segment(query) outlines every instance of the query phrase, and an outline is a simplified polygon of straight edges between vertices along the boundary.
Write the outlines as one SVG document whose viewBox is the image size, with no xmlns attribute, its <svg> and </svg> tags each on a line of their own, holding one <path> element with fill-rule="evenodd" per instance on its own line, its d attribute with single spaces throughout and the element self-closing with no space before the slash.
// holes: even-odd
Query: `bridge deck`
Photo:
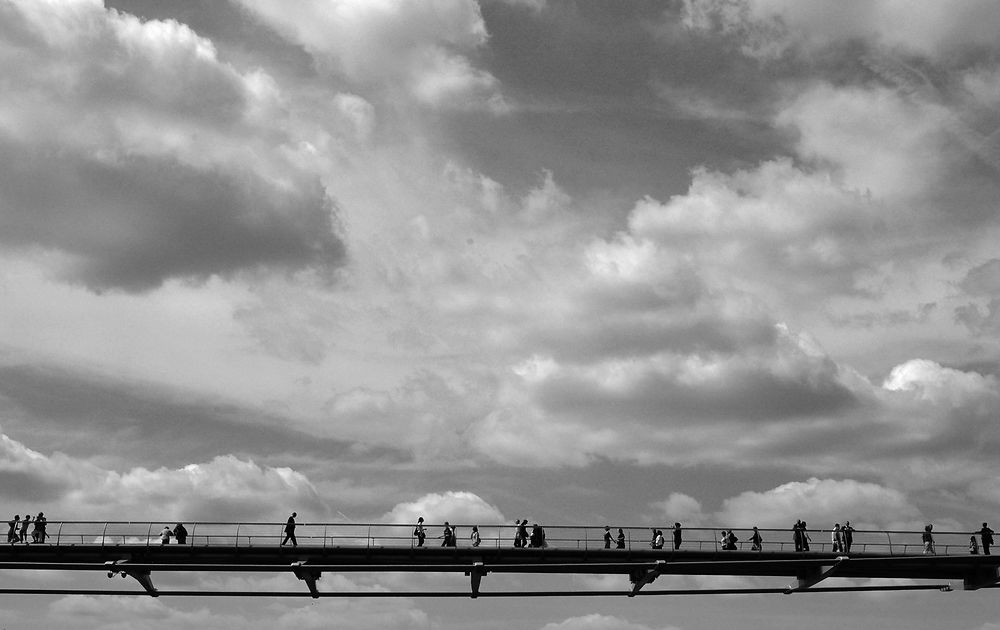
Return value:
<svg viewBox="0 0 1000 630">
<path fill-rule="evenodd" d="M 745 549 L 722 551 L 712 541 L 690 540 L 680 549 L 653 549 L 636 544 L 627 549 L 605 549 L 598 537 L 588 533 L 584 539 L 556 535 L 549 547 L 512 548 L 499 535 L 480 547 L 415 546 L 408 536 L 393 536 L 356 538 L 329 536 L 331 526 L 324 526 L 323 536 L 306 535 L 298 546 L 279 546 L 277 536 L 258 535 L 256 539 L 220 533 L 191 538 L 190 544 L 159 544 L 153 523 L 126 525 L 134 534 L 93 537 L 90 533 L 70 533 L 82 525 L 63 523 L 58 536 L 41 543 L 0 545 L 0 570 L 65 570 L 98 571 L 131 576 L 151 595 L 159 595 L 151 581 L 155 572 L 293 572 L 317 597 L 316 580 L 325 572 L 460 572 L 472 577 L 472 597 L 478 596 L 481 579 L 489 573 L 543 574 L 617 574 L 629 576 L 632 596 L 661 575 L 713 575 L 788 577 L 795 581 L 784 592 L 804 592 L 829 577 L 848 578 L 875 578 L 958 581 L 968 590 L 994 587 L 1000 577 L 1000 556 L 970 554 L 958 544 L 943 547 L 952 553 L 924 556 L 912 542 L 883 545 L 881 550 L 835 553 L 828 545 L 813 545 L 818 551 L 798 552 L 784 549 L 784 543 L 759 552 Z M 370 530 L 399 526 L 366 526 Z M 864 548 L 877 548 L 877 544 L 862 543 Z M 245 533 L 254 526 L 240 525 Z M 338 540 L 352 544 L 330 544 Z M 689 533 L 697 539 L 698 529 Z M 202 533 L 211 528 L 201 525 Z M 0 588 L 0 592 L 19 592 Z M 282 524 L 268 524 L 269 529 Z"/>
</svg>

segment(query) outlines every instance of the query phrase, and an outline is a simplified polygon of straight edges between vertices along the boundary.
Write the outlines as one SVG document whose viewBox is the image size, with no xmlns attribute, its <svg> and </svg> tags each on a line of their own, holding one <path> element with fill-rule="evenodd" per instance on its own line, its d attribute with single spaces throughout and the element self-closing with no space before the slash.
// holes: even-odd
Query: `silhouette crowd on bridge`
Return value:
<svg viewBox="0 0 1000 630">
<path fill-rule="evenodd" d="M 46 530 L 47 519 L 42 511 L 33 520 L 29 513 L 22 520 L 19 514 L 9 521 L 8 544 L 45 543 L 49 535 Z M 514 548 L 544 548 L 548 546 L 545 529 L 536 522 L 529 530 L 527 519 L 515 519 L 512 544 Z M 832 553 L 850 554 L 852 549 L 856 529 L 846 520 L 843 525 L 836 523 L 830 531 Z M 986 521 L 981 528 L 969 537 L 968 551 L 972 555 L 990 555 L 995 533 Z M 793 545 L 796 552 L 808 552 L 812 541 L 806 522 L 800 519 L 791 528 Z M 187 544 L 188 532 L 183 523 L 177 523 L 173 528 L 166 524 L 158 534 L 161 545 L 168 545 L 173 538 L 177 544 Z M 610 526 L 605 526 L 603 535 L 604 549 L 625 549 L 628 541 L 624 529 L 619 526 L 614 534 Z M 280 546 L 290 543 L 293 547 L 297 547 L 296 530 L 296 512 L 292 512 L 286 521 Z M 457 527 L 445 520 L 440 538 L 442 547 L 458 547 Z M 720 531 L 718 546 L 723 551 L 737 550 L 739 541 L 732 529 Z M 923 553 L 927 555 L 937 554 L 932 524 L 927 524 L 921 535 Z M 423 517 L 418 517 L 412 533 L 416 547 L 424 547 L 427 535 Z M 667 543 L 662 529 L 651 528 L 650 548 L 661 551 Z M 681 522 L 675 522 L 670 529 L 673 550 L 679 550 L 684 542 Z M 761 551 L 764 543 L 760 530 L 754 526 L 750 535 L 744 542 L 749 542 L 751 551 Z M 479 547 L 482 541 L 478 526 L 473 525 L 469 537 L 471 547 Z"/>
</svg>

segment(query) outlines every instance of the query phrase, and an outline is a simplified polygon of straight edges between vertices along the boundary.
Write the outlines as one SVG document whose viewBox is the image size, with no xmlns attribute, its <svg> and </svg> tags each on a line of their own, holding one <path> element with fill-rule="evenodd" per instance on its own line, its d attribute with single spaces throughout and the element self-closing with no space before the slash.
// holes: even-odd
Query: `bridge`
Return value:
<svg viewBox="0 0 1000 630">
<path fill-rule="evenodd" d="M 834 549 L 829 530 L 810 530 L 810 551 L 795 552 L 790 529 L 761 529 L 761 550 L 750 549 L 749 530 L 732 528 L 739 540 L 735 549 L 723 549 L 718 540 L 721 528 L 684 528 L 681 548 L 673 549 L 671 531 L 664 527 L 667 541 L 663 549 L 650 548 L 651 527 L 624 527 L 625 548 L 605 548 L 604 527 L 546 526 L 546 547 L 513 547 L 514 525 L 479 526 L 482 543 L 474 548 L 469 541 L 470 525 L 457 525 L 457 546 L 444 548 L 436 535 L 444 525 L 426 525 L 428 546 L 417 546 L 412 524 L 300 523 L 296 528 L 297 546 L 281 545 L 285 523 L 187 522 L 188 535 L 184 544 L 162 544 L 158 533 L 173 522 L 49 521 L 45 542 L 16 542 L 0 547 L 0 568 L 6 572 L 30 570 L 104 572 L 109 577 L 132 578 L 133 589 L 82 589 L 0 588 L 0 594 L 61 594 L 175 596 L 358 597 L 427 597 L 622 596 L 769 593 L 797 594 L 852 591 L 969 590 L 996 588 L 1000 580 L 1000 556 L 969 554 L 969 532 L 935 532 L 936 554 L 923 554 L 922 531 L 855 530 L 850 553 Z M 461 573 L 470 578 L 468 591 L 328 591 L 319 589 L 324 573 L 359 573 L 382 574 L 397 572 Z M 163 572 L 293 574 L 305 587 L 296 591 L 158 590 L 154 584 L 155 574 Z M 622 575 L 623 589 L 581 590 L 490 591 L 482 588 L 488 574 L 567 574 Z M 707 576 L 752 576 L 787 578 L 787 584 L 763 588 L 653 590 L 651 583 L 664 575 Z M 887 579 L 898 581 L 887 585 L 856 584 L 829 586 L 828 578 Z"/>
</svg>

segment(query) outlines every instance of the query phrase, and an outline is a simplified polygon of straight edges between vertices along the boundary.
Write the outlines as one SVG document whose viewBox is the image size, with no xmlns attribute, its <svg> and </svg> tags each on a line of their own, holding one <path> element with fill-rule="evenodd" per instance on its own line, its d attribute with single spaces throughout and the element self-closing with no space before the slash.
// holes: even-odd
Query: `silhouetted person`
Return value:
<svg viewBox="0 0 1000 630">
<path fill-rule="evenodd" d="M 168 545 L 173 533 L 169 526 L 165 525 L 160 534 L 161 541 L 161 545 Z"/>
<path fill-rule="evenodd" d="M 673 546 L 674 550 L 678 550 L 680 548 L 682 541 L 682 530 L 680 522 L 675 522 L 673 529 Z"/>
<path fill-rule="evenodd" d="M 29 525 L 31 521 L 31 515 L 26 513 L 25 518 L 21 521 L 20 536 L 19 541 L 28 544 L 28 531 Z"/>
<path fill-rule="evenodd" d="M 423 525 L 424 521 L 423 517 L 419 517 L 413 532 L 414 535 L 417 539 L 417 547 L 422 547 L 426 538 L 426 533 Z"/>
<path fill-rule="evenodd" d="M 850 524 L 850 521 L 846 521 L 842 529 L 843 551 L 846 553 L 850 553 L 853 542 L 853 534 L 855 530 Z"/>
<path fill-rule="evenodd" d="M 978 555 L 979 551 L 979 546 L 978 541 L 975 535 L 970 536 L 969 549 L 969 553 L 972 555 Z"/>
<path fill-rule="evenodd" d="M 626 549 L 626 537 L 624 532 L 622 528 L 618 528 L 618 532 L 617 539 L 616 549 Z"/>
<path fill-rule="evenodd" d="M 528 542 L 527 521 L 526 519 L 523 519 L 519 525 L 517 529 L 517 539 L 519 544 L 516 544 L 516 546 L 521 547 L 526 547 Z"/>
<path fill-rule="evenodd" d="M 472 547 L 476 547 L 480 546 L 481 542 L 481 537 L 477 526 L 473 525 L 472 531 L 470 535 L 470 539 L 472 544 Z"/>
<path fill-rule="evenodd" d="M 657 546 L 658 530 L 652 527 L 651 532 L 651 537 L 650 544 L 652 549 L 662 548 L 662 544 L 660 547 Z"/>
<path fill-rule="evenodd" d="M 47 520 L 42 512 L 39 512 L 35 519 L 32 534 L 33 541 L 37 543 L 44 543 L 47 536 L 46 529 L 46 524 Z"/>
<path fill-rule="evenodd" d="M 990 555 L 990 547 L 993 543 L 993 535 L 995 532 L 990 528 L 986 522 L 984 522 L 980 531 L 983 553 L 985 555 Z"/>
<path fill-rule="evenodd" d="M 606 525 L 604 533 L 604 549 L 610 549 L 613 540 L 613 536 L 610 530 L 610 527 Z"/>
<path fill-rule="evenodd" d="M 799 552 L 803 551 L 802 538 L 802 524 L 801 520 L 797 520 L 792 529 L 793 533 L 793 540 L 795 551 Z"/>
<path fill-rule="evenodd" d="M 298 513 L 294 512 L 289 516 L 284 529 L 285 536 L 279 546 L 282 546 L 291 540 L 293 547 L 297 547 L 297 541 L 295 535 L 295 530 L 296 526 L 295 519 Z"/>
<path fill-rule="evenodd" d="M 531 547 L 546 547 L 545 538 L 545 530 L 537 523 L 531 526 Z"/>
<path fill-rule="evenodd" d="M 762 547 L 762 538 L 757 526 L 754 526 L 752 534 L 750 538 L 751 544 L 751 551 L 761 551 Z"/>
<path fill-rule="evenodd" d="M 173 534 L 176 539 L 178 544 L 186 544 L 186 540 L 188 535 L 188 532 L 185 527 L 182 523 L 177 523 L 173 530 Z"/>
<path fill-rule="evenodd" d="M 450 525 L 448 521 L 445 521 L 443 533 L 441 537 L 443 540 L 441 546 L 446 547 L 456 547 L 455 534 L 453 529 Z"/>
<path fill-rule="evenodd" d="M 19 541 L 19 537 L 17 531 L 18 527 L 20 523 L 20 515 L 18 514 L 8 523 L 9 529 L 7 537 L 7 543 L 14 543 Z"/>
<path fill-rule="evenodd" d="M 656 530 L 656 534 L 653 541 L 653 549 L 663 549 L 665 542 L 664 536 L 663 535 L 662 530 Z"/>
<path fill-rule="evenodd" d="M 831 533 L 832 553 L 838 553 L 842 551 L 842 533 L 840 524 L 836 523 Z"/>
<path fill-rule="evenodd" d="M 932 533 L 932 525 L 929 524 L 925 526 L 922 536 L 923 548 L 923 553 L 929 555 L 935 555 L 936 553 L 934 546 L 934 541 Z"/>
<path fill-rule="evenodd" d="M 808 552 L 810 549 L 809 543 L 812 541 L 808 534 L 807 529 L 807 524 L 804 520 L 801 521 L 800 530 L 802 546 L 802 551 Z"/>
</svg>

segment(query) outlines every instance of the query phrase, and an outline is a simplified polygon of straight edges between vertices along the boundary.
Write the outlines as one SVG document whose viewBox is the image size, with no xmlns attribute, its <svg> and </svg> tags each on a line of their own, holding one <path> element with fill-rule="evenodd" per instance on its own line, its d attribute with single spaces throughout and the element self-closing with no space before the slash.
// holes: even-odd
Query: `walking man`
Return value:
<svg viewBox="0 0 1000 630">
<path fill-rule="evenodd" d="M 295 535 L 295 529 L 296 525 L 295 520 L 297 513 L 293 512 L 288 519 L 284 530 L 285 534 L 284 538 L 280 544 L 282 546 L 291 540 L 293 547 L 297 547 L 297 541 Z"/>
<path fill-rule="evenodd" d="M 984 522 L 980 531 L 982 543 L 983 555 L 990 555 L 990 547 L 993 543 L 993 535 L 995 532 L 989 527 L 987 522 Z"/>
</svg>

